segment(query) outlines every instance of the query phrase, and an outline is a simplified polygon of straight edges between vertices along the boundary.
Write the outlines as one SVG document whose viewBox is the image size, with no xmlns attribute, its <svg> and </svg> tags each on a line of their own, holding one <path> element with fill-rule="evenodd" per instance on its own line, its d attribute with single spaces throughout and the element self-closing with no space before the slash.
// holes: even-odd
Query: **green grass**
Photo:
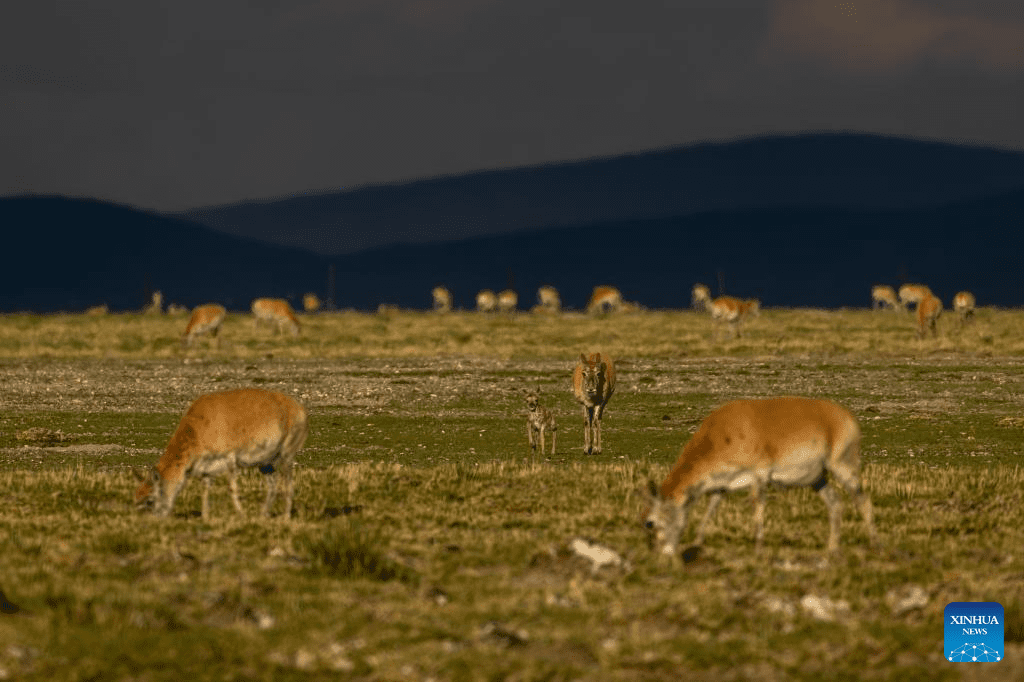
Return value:
<svg viewBox="0 0 1024 682">
<path fill-rule="evenodd" d="M 981 311 L 978 328 L 919 343 L 909 319 L 867 312 L 768 311 L 739 340 L 712 345 L 707 319 L 688 313 L 649 313 L 606 319 L 352 314 L 308 318 L 301 341 L 255 333 L 243 318 L 230 319 L 221 348 L 174 349 L 176 320 L 115 315 L 107 318 L 10 316 L 0 319 L 0 589 L 18 613 L 0 613 L 0 677 L 35 680 L 358 679 L 860 680 L 960 679 L 969 668 L 942 661 L 942 610 L 949 601 L 999 600 L 1006 609 L 1007 661 L 983 667 L 986 680 L 1020 680 L 1024 650 L 1024 470 L 1021 453 L 1023 375 L 1012 330 L 1024 320 L 1017 311 Z M 674 568 L 650 553 L 638 521 L 637 485 L 664 477 L 682 445 L 711 409 L 729 399 L 783 394 L 829 396 L 849 407 L 862 423 L 865 485 L 873 499 L 883 547 L 873 551 L 856 511 L 846 504 L 839 558 L 822 564 L 828 522 L 823 503 L 809 490 L 774 491 L 769 495 L 764 553 L 755 555 L 751 503 L 745 492 L 726 497 L 698 561 Z M 296 395 L 310 410 L 310 436 L 298 459 L 294 519 L 236 517 L 223 479 L 214 483 L 209 524 L 199 518 L 201 484 L 189 484 L 167 520 L 138 514 L 129 503 L 136 484 L 130 470 L 155 463 L 188 402 L 201 393 L 239 386 L 259 386 Z M 580 413 L 568 389 L 574 356 L 604 341 L 618 361 L 619 381 L 604 421 L 605 452 L 583 457 Z M 538 388 L 559 423 L 558 454 L 534 461 L 526 451 L 524 389 Z M 629 567 L 593 570 L 566 547 L 576 537 L 591 538 L 624 556 Z M 799 606 L 807 595 L 849 604 L 833 622 L 818 621 Z M 241 476 L 242 504 L 254 516 L 265 496 L 259 473 Z M 893 614 L 893 595 L 916 585 L 928 596 L 924 607 Z M 985 323 L 993 345 L 969 340 Z M 141 350 L 120 348 L 131 338 L 141 338 Z M 517 348 L 515 333 L 538 339 Z"/>
</svg>

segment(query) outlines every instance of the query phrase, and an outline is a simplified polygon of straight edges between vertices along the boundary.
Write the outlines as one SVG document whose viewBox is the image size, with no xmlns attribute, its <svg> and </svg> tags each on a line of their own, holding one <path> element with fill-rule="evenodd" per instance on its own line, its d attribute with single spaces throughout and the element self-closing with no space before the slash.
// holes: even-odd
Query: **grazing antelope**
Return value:
<svg viewBox="0 0 1024 682">
<path fill-rule="evenodd" d="M 280 393 L 254 388 L 246 388 L 203 395 L 194 401 L 185 414 L 161 457 L 148 476 L 135 472 L 141 483 L 135 494 L 135 503 L 142 507 L 150 507 L 157 516 L 169 516 L 175 501 L 190 477 L 203 478 L 202 519 L 209 520 L 209 493 L 212 476 L 227 474 L 233 504 L 239 514 L 244 514 L 238 495 L 237 474 L 240 468 L 255 467 L 268 476 L 268 493 L 263 509 L 263 516 L 269 516 L 275 495 L 278 475 L 284 478 L 285 492 L 284 519 L 290 519 L 293 499 L 293 465 L 296 454 L 306 439 L 308 428 L 306 410 L 292 398 Z"/>
<path fill-rule="evenodd" d="M 623 300 L 621 294 L 617 288 L 609 286 L 595 286 L 586 308 L 587 313 L 607 313 L 616 312 L 621 309 Z"/>
<path fill-rule="evenodd" d="M 961 291 L 956 294 L 953 300 L 953 308 L 958 314 L 961 326 L 965 325 L 969 321 L 974 317 L 976 301 L 973 294 L 967 291 Z"/>
<path fill-rule="evenodd" d="M 552 286 L 546 285 L 540 287 L 537 294 L 539 306 L 547 311 L 557 313 L 561 311 L 561 301 L 557 289 Z"/>
<path fill-rule="evenodd" d="M 756 299 L 743 300 L 729 296 L 722 296 L 713 300 L 710 305 L 711 316 L 717 327 L 715 336 L 723 324 L 727 326 L 733 336 L 741 337 L 741 324 L 749 317 L 755 317 L 759 315 L 760 302 Z"/>
<path fill-rule="evenodd" d="M 442 286 L 437 286 L 432 290 L 433 306 L 433 311 L 441 313 L 446 313 L 452 311 L 452 297 L 450 291 L 446 288 Z"/>
<path fill-rule="evenodd" d="M 680 537 L 686 528 L 689 509 L 704 494 L 711 495 L 708 508 L 697 532 L 696 545 L 702 544 L 705 530 L 725 492 L 750 488 L 754 502 L 755 544 L 759 550 L 763 542 L 765 505 L 764 490 L 770 483 L 786 487 L 805 486 L 817 491 L 828 509 L 830 526 L 827 548 L 830 553 L 838 550 L 842 502 L 828 478 L 829 474 L 852 496 L 867 527 L 872 545 L 877 544 L 871 499 L 863 490 L 860 472 L 860 433 L 857 421 L 848 410 L 831 401 L 796 397 L 781 397 L 766 399 L 732 401 L 714 410 L 703 422 L 696 433 L 682 449 L 680 457 L 659 488 L 653 481 L 638 491 L 648 505 L 641 517 L 651 536 L 653 547 L 662 554 L 676 557 Z"/>
<path fill-rule="evenodd" d="M 529 392 L 526 397 L 528 410 L 527 419 L 527 428 L 528 442 L 532 453 L 536 454 L 537 446 L 539 441 L 541 457 L 545 454 L 545 433 L 551 433 L 551 456 L 555 455 L 556 447 L 557 427 L 553 411 L 539 405 L 539 397 L 536 392 Z"/>
<path fill-rule="evenodd" d="M 218 304 L 207 304 L 195 307 L 188 322 L 182 337 L 182 349 L 191 346 L 195 338 L 203 334 L 209 333 L 212 337 L 216 338 L 220 327 L 226 316 L 226 309 Z"/>
<path fill-rule="evenodd" d="M 500 292 L 497 297 L 497 304 L 499 312 L 508 313 L 515 312 L 518 302 L 518 296 L 516 292 L 510 289 L 507 289 Z"/>
<path fill-rule="evenodd" d="M 583 409 L 585 435 L 584 454 L 601 454 L 601 422 L 604 410 L 614 391 L 615 383 L 615 370 L 611 356 L 598 352 L 587 356 L 581 353 L 573 374 L 573 393 Z"/>
<path fill-rule="evenodd" d="M 920 284 L 905 284 L 900 287 L 898 296 L 901 303 L 904 308 L 909 308 L 909 303 L 918 304 L 927 296 L 932 294 L 931 290 L 926 285 Z"/>
<path fill-rule="evenodd" d="M 293 336 L 298 336 L 300 327 L 299 322 L 291 306 L 285 299 L 271 298 L 256 298 L 251 305 L 251 310 L 254 316 L 254 327 L 258 328 L 261 323 L 267 323 L 275 327 L 279 334 L 289 328 Z"/>
<path fill-rule="evenodd" d="M 167 311 L 168 316 L 183 316 L 188 314 L 190 310 L 186 307 L 175 303 L 173 303 L 168 306 Z"/>
<path fill-rule="evenodd" d="M 315 313 L 320 310 L 322 304 L 318 296 L 314 293 L 306 293 L 303 297 L 303 307 L 305 312 L 309 314 Z"/>
<path fill-rule="evenodd" d="M 486 289 L 480 291 L 476 297 L 476 304 L 478 312 L 483 312 L 487 313 L 492 312 L 497 308 L 497 298 L 492 290 Z"/>
<path fill-rule="evenodd" d="M 894 311 L 902 309 L 902 305 L 899 300 L 895 291 L 891 286 L 885 285 L 874 285 L 871 290 L 872 302 L 872 309 L 877 310 L 881 308 L 887 308 Z"/>
<path fill-rule="evenodd" d="M 90 316 L 103 316 L 108 314 L 109 310 L 107 304 L 101 304 L 103 305 L 93 306 L 85 310 L 85 315 Z"/>
<path fill-rule="evenodd" d="M 710 289 L 705 285 L 698 283 L 693 286 L 691 296 L 691 305 L 693 309 L 702 312 L 706 311 L 710 305 L 711 301 Z"/>
<path fill-rule="evenodd" d="M 918 303 L 916 312 L 917 316 L 918 332 L 919 338 L 924 338 L 929 329 L 934 337 L 937 337 L 937 320 L 942 313 L 943 307 L 941 300 L 929 293 Z"/>
</svg>

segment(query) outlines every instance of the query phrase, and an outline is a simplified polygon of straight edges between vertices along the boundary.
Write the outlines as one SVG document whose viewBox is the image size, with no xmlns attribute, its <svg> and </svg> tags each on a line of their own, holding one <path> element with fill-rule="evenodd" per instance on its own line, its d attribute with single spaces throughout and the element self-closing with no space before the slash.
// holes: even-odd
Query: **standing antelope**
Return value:
<svg viewBox="0 0 1024 682">
<path fill-rule="evenodd" d="M 698 283 L 693 286 L 691 294 L 691 305 L 693 309 L 702 312 L 707 310 L 711 302 L 711 297 L 709 288 L 705 285 Z"/>
<path fill-rule="evenodd" d="M 621 309 L 623 300 L 621 294 L 617 288 L 609 286 L 595 286 L 586 308 L 587 313 L 607 313 L 616 312 Z"/>
<path fill-rule="evenodd" d="M 194 339 L 200 335 L 208 333 L 216 339 L 220 327 L 226 316 L 226 309 L 218 304 L 206 304 L 195 307 L 188 322 L 182 337 L 182 349 L 191 346 Z"/>
<path fill-rule="evenodd" d="M 733 336 L 741 337 L 741 324 L 749 317 L 759 316 L 759 308 L 760 302 L 756 299 L 743 300 L 729 296 L 722 296 L 713 300 L 710 305 L 711 318 L 718 328 L 713 335 L 717 335 L 718 331 L 725 323 Z"/>
<path fill-rule="evenodd" d="M 780 397 L 767 399 L 733 401 L 714 410 L 684 447 L 678 460 L 659 488 L 653 481 L 638 491 L 648 505 L 642 516 L 645 528 L 651 533 L 654 547 L 664 555 L 676 557 L 680 536 L 686 529 L 689 508 L 704 494 L 711 495 L 707 511 L 697 531 L 696 546 L 702 544 L 707 523 L 712 517 L 725 492 L 750 488 L 754 503 L 755 547 L 761 549 L 764 532 L 764 489 L 770 484 L 788 487 L 805 486 L 816 490 L 828 508 L 830 527 L 827 549 L 830 553 L 838 550 L 842 502 L 827 478 L 829 474 L 852 496 L 867 527 L 872 545 L 877 544 L 871 499 L 863 490 L 860 472 L 860 433 L 857 421 L 849 411 L 831 401 L 796 397 Z"/>
<path fill-rule="evenodd" d="M 142 313 L 147 315 L 152 314 L 159 315 L 163 313 L 162 306 L 162 293 L 159 291 L 154 291 L 152 294 L 151 302 L 143 307 Z"/>
<path fill-rule="evenodd" d="M 286 329 L 290 330 L 293 336 L 298 336 L 300 327 L 299 322 L 291 306 L 285 299 L 273 298 L 256 298 L 251 305 L 251 310 L 254 316 L 254 327 L 258 328 L 262 322 L 275 327 L 279 334 Z"/>
<path fill-rule="evenodd" d="M 958 314 L 961 326 L 963 326 L 974 317 L 976 301 L 974 295 L 967 291 L 961 291 L 956 294 L 953 300 L 953 308 Z"/>
<path fill-rule="evenodd" d="M 545 433 L 551 433 L 551 456 L 555 455 L 556 447 L 557 427 L 553 411 L 539 405 L 539 397 L 536 392 L 529 392 L 526 397 L 528 410 L 527 419 L 527 428 L 528 442 L 532 453 L 536 454 L 537 446 L 539 441 L 541 457 L 545 454 Z"/>
<path fill-rule="evenodd" d="M 583 409 L 585 436 L 584 453 L 588 454 L 601 454 L 601 422 L 604 410 L 614 391 L 615 383 L 615 370 L 611 356 L 598 352 L 587 356 L 581 353 L 573 374 L 573 393 Z"/>
<path fill-rule="evenodd" d="M 480 291 L 476 297 L 476 304 L 478 312 L 483 312 L 487 313 L 492 312 L 497 308 L 497 298 L 492 290 L 486 289 Z"/>
<path fill-rule="evenodd" d="M 909 303 L 918 304 L 927 296 L 932 294 L 931 290 L 926 285 L 920 284 L 903 284 L 899 290 L 899 298 L 904 308 L 909 308 Z"/>
<path fill-rule="evenodd" d="M 892 287 L 887 285 L 874 285 L 871 290 L 872 302 L 872 309 L 877 310 L 881 308 L 887 308 L 894 311 L 902 309 L 902 305 L 897 297 L 896 293 Z"/>
<path fill-rule="evenodd" d="M 202 519 L 209 520 L 209 493 L 212 476 L 227 474 L 233 504 L 239 514 L 244 514 L 238 495 L 237 476 L 239 468 L 258 467 L 261 472 L 268 475 L 268 491 L 263 510 L 265 516 L 269 516 L 276 491 L 278 474 L 284 478 L 285 492 L 284 519 L 290 519 L 293 499 L 293 465 L 296 454 L 306 439 L 308 428 L 306 410 L 290 396 L 262 389 L 246 388 L 203 395 L 192 403 L 170 440 L 163 455 L 147 477 L 135 472 L 141 483 L 135 494 L 136 505 L 151 508 L 157 516 L 169 516 L 175 501 L 190 477 L 203 478 Z"/>
<path fill-rule="evenodd" d="M 322 304 L 318 296 L 314 293 L 310 292 L 305 294 L 303 297 L 303 307 L 305 312 L 309 314 L 315 313 L 320 309 Z"/>
<path fill-rule="evenodd" d="M 452 297 L 450 291 L 446 288 L 442 286 L 437 286 L 432 290 L 433 308 L 434 312 L 445 313 L 450 312 L 452 308 Z"/>
<path fill-rule="evenodd" d="M 929 329 L 934 337 L 937 337 L 937 320 L 942 313 L 943 307 L 941 300 L 929 293 L 918 303 L 916 312 L 917 316 L 918 332 L 919 338 L 924 338 Z"/>
<path fill-rule="evenodd" d="M 557 289 L 552 286 L 546 285 L 538 288 L 538 303 L 541 308 L 550 312 L 559 313 L 561 308 L 561 301 Z"/>
<path fill-rule="evenodd" d="M 518 296 L 516 292 L 510 289 L 507 289 L 500 292 L 497 297 L 497 304 L 499 312 L 508 313 L 515 312 L 518 302 Z"/>
</svg>

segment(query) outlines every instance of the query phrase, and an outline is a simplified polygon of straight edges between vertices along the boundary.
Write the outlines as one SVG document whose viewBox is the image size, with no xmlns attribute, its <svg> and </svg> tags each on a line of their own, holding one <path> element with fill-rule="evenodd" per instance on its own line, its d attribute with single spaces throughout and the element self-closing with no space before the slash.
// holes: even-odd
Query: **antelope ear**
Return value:
<svg viewBox="0 0 1024 682">
<path fill-rule="evenodd" d="M 659 489 L 657 485 L 653 480 L 649 479 L 648 482 L 648 494 L 651 499 L 657 499 L 659 496 Z"/>
<path fill-rule="evenodd" d="M 155 487 L 159 486 L 161 479 L 159 472 L 156 466 L 152 466 L 150 470 L 150 477 Z"/>
<path fill-rule="evenodd" d="M 147 476 L 136 468 L 132 466 L 131 471 L 134 477 L 140 482 L 147 480 Z"/>
<path fill-rule="evenodd" d="M 581 351 L 579 360 L 581 364 L 586 365 L 587 363 L 587 359 L 584 353 L 583 354 Z"/>
</svg>

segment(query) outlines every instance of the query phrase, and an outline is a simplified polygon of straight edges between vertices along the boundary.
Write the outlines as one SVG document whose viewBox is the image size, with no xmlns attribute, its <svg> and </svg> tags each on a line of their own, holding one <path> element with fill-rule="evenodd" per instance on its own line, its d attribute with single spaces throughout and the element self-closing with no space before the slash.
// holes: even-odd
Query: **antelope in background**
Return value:
<svg viewBox="0 0 1024 682">
<path fill-rule="evenodd" d="M 903 284 L 899 290 L 899 299 L 903 307 L 909 309 L 909 304 L 918 304 L 927 296 L 932 294 L 930 288 L 922 284 Z"/>
<path fill-rule="evenodd" d="M 207 333 L 216 338 L 220 327 L 226 316 L 226 309 L 218 304 L 204 304 L 194 309 L 183 334 L 181 343 L 183 349 L 191 346 L 196 337 Z"/>
<path fill-rule="evenodd" d="M 698 283 L 693 286 L 691 294 L 691 307 L 695 310 L 701 312 L 707 311 L 711 303 L 711 297 L 709 288 L 705 285 Z"/>
<path fill-rule="evenodd" d="M 857 421 L 849 411 L 831 401 L 794 397 L 755 400 L 738 400 L 725 404 L 712 412 L 682 449 L 679 459 L 659 488 L 652 480 L 638 492 L 647 504 L 641 517 L 656 550 L 666 556 L 676 557 L 680 535 L 686 530 L 689 509 L 704 494 L 711 496 L 706 513 L 697 531 L 696 546 L 702 545 L 706 528 L 725 492 L 750 488 L 754 502 L 755 548 L 759 551 L 763 543 L 765 507 L 764 490 L 769 485 L 809 487 L 817 491 L 828 509 L 830 526 L 827 551 L 838 551 L 842 501 L 827 478 L 835 479 L 853 498 L 866 525 L 872 545 L 877 544 L 871 500 L 862 487 L 860 471 L 860 433 Z"/>
<path fill-rule="evenodd" d="M 304 311 L 308 314 L 313 314 L 320 310 L 322 304 L 318 296 L 314 293 L 310 292 L 305 294 L 303 297 L 303 305 Z"/>
<path fill-rule="evenodd" d="M 942 313 L 943 307 L 941 300 L 929 293 L 918 303 L 916 312 L 919 338 L 924 338 L 929 329 L 933 337 L 937 337 L 937 320 Z"/>
<path fill-rule="evenodd" d="M 872 300 L 872 309 L 877 310 L 881 308 L 886 308 L 892 310 L 901 310 L 902 306 L 895 291 L 891 286 L 885 285 L 874 285 L 871 290 Z"/>
<path fill-rule="evenodd" d="M 497 306 L 497 298 L 492 290 L 486 289 L 480 291 L 476 297 L 476 303 L 477 311 L 485 313 L 493 312 Z"/>
<path fill-rule="evenodd" d="M 601 454 L 601 422 L 604 410 L 614 391 L 615 385 L 615 373 L 613 361 L 609 355 L 598 352 L 587 356 L 581 353 L 573 374 L 573 392 L 577 401 L 582 405 L 584 420 L 585 434 L 584 453 L 589 454 Z"/>
<path fill-rule="evenodd" d="M 518 302 L 518 294 L 513 290 L 507 289 L 502 291 L 498 294 L 497 301 L 498 310 L 503 313 L 512 313 L 516 311 Z"/>
<path fill-rule="evenodd" d="M 953 308 L 959 317 L 961 327 L 974 318 L 976 301 L 974 295 L 968 291 L 960 291 L 955 296 L 953 300 Z"/>
<path fill-rule="evenodd" d="M 587 304 L 586 311 L 589 313 L 610 313 L 619 311 L 622 307 L 623 302 L 621 294 L 617 288 L 610 286 L 603 285 L 594 287 L 592 294 Z"/>
<path fill-rule="evenodd" d="M 151 302 L 143 308 L 142 313 L 148 315 L 159 315 L 163 313 L 162 306 L 162 293 L 159 291 L 154 291 L 152 294 Z"/>
<path fill-rule="evenodd" d="M 151 509 L 158 516 L 166 517 L 171 513 L 176 499 L 190 478 L 199 476 L 204 482 L 201 514 L 204 521 L 209 520 L 209 494 L 212 477 L 223 473 L 228 477 L 233 505 L 240 515 L 245 515 L 238 496 L 237 475 L 239 468 L 258 467 L 268 478 L 268 491 L 262 515 L 269 516 L 275 496 L 278 476 L 284 478 L 285 492 L 284 519 L 290 519 L 293 500 L 293 467 L 295 456 L 307 437 L 308 427 L 306 410 L 292 398 L 281 393 L 253 388 L 246 388 L 203 395 L 194 401 L 183 417 L 161 457 L 148 476 L 135 472 L 141 482 L 135 494 L 135 504 Z"/>
<path fill-rule="evenodd" d="M 299 335 L 300 324 L 291 306 L 285 299 L 275 298 L 256 298 L 251 305 L 251 310 L 254 316 L 254 328 L 258 329 L 262 323 L 271 324 L 280 334 L 287 328 L 294 337 Z"/>
<path fill-rule="evenodd" d="M 441 313 L 446 313 L 452 311 L 452 296 L 448 289 L 442 286 L 437 286 L 432 289 L 433 311 Z"/>
<path fill-rule="evenodd" d="M 741 325 L 747 318 L 759 315 L 760 302 L 756 299 L 743 300 L 729 296 L 723 296 L 715 299 L 711 302 L 710 309 L 711 317 L 717 328 L 712 336 L 718 336 L 723 324 L 730 330 L 732 336 L 741 337 Z"/>
<path fill-rule="evenodd" d="M 560 296 L 556 288 L 552 286 L 546 285 L 540 287 L 537 292 L 538 304 L 540 308 L 546 311 L 556 313 L 560 312 L 561 308 L 561 303 Z"/>
</svg>

